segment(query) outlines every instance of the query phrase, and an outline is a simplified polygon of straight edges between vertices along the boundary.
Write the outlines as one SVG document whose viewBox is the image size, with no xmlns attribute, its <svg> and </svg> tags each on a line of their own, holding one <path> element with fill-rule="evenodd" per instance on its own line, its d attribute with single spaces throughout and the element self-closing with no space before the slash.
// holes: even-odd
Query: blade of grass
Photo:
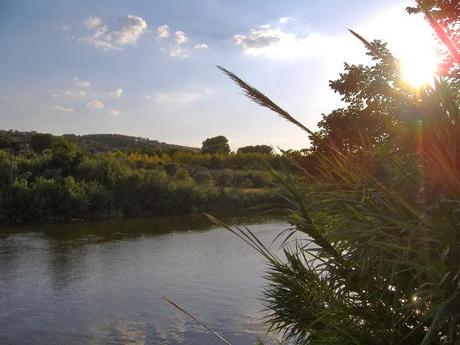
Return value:
<svg viewBox="0 0 460 345">
<path fill-rule="evenodd" d="M 188 316 L 196 322 L 214 335 L 218 338 L 224 343 L 228 345 L 233 345 L 229 342 L 219 334 L 213 330 L 203 322 L 201 321 L 192 314 L 184 309 L 180 306 L 164 296 L 162 296 L 163 299 L 174 307 Z"/>
</svg>

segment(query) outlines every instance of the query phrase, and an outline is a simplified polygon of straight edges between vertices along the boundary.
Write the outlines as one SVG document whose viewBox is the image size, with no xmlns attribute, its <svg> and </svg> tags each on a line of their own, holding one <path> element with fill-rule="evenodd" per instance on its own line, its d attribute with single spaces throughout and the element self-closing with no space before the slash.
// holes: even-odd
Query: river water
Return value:
<svg viewBox="0 0 460 345">
<path fill-rule="evenodd" d="M 165 302 L 161 296 L 166 296 L 202 320 L 234 345 L 254 345 L 256 339 L 265 335 L 261 320 L 263 307 L 259 300 L 264 283 L 261 277 L 265 268 L 264 258 L 227 230 L 213 226 L 202 216 L 178 217 L 40 226 L 24 229 L 0 229 L 0 344 L 32 344 L 36 345 L 69 344 L 188 344 L 195 345 L 220 344 L 219 340 L 188 317 Z M 269 244 L 279 232 L 287 227 L 286 223 L 271 219 L 234 219 L 227 222 L 247 225 L 262 241 Z"/>
</svg>

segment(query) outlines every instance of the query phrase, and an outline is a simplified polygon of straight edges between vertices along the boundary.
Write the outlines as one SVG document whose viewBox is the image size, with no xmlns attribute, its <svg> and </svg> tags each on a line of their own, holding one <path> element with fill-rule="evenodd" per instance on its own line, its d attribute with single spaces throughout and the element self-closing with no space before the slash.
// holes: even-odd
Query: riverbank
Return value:
<svg viewBox="0 0 460 345">
<path fill-rule="evenodd" d="M 256 207 L 259 211 L 280 201 L 274 188 L 267 165 L 280 168 L 283 157 L 267 153 L 250 153 L 244 152 L 221 154 L 214 154 L 194 152 L 96 152 L 89 151 L 68 138 L 51 137 L 49 145 L 33 149 L 11 146 L 0 150 L 0 224 L 26 224 L 114 218 L 147 217 L 163 215 L 181 215 L 202 212 L 210 212 L 235 214 Z M 36 134 L 33 138 L 44 136 Z"/>
</svg>

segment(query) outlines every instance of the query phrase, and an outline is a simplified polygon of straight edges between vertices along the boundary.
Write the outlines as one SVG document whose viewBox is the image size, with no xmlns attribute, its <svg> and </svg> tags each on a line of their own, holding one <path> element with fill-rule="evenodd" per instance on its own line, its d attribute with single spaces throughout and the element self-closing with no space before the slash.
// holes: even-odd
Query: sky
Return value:
<svg viewBox="0 0 460 345">
<path fill-rule="evenodd" d="M 389 0 L 285 0 L 0 0 L 0 128 L 61 134 L 116 133 L 144 137 L 171 143 L 199 147 L 205 138 L 224 134 L 233 149 L 247 145 L 264 144 L 285 149 L 306 147 L 308 143 L 305 133 L 269 111 L 250 102 L 215 66 L 220 65 L 230 70 L 267 95 L 309 128 L 315 129 L 322 116 L 340 105 L 340 98 L 329 89 L 327 81 L 337 78 L 345 63 L 366 63 L 365 51 L 361 43 L 346 31 L 351 28 L 370 40 L 383 38 L 397 57 L 410 62 L 435 44 L 430 29 L 421 16 L 409 16 L 403 9 L 413 1 Z"/>
</svg>

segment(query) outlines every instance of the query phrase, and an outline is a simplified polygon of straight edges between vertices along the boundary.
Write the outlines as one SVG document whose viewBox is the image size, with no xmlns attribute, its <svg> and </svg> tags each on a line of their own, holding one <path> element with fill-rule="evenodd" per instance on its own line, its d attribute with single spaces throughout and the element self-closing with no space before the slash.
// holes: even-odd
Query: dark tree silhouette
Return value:
<svg viewBox="0 0 460 345">
<path fill-rule="evenodd" d="M 273 148 L 267 145 L 256 145 L 254 146 L 248 146 L 242 147 L 237 150 L 238 153 L 253 153 L 268 154 L 272 154 L 273 152 Z"/>
<path fill-rule="evenodd" d="M 227 154 L 230 152 L 230 148 L 228 143 L 228 139 L 224 136 L 217 136 L 215 137 L 209 138 L 204 141 L 203 140 L 201 151 L 203 153 L 217 154 L 219 153 L 223 154 Z"/>
</svg>

